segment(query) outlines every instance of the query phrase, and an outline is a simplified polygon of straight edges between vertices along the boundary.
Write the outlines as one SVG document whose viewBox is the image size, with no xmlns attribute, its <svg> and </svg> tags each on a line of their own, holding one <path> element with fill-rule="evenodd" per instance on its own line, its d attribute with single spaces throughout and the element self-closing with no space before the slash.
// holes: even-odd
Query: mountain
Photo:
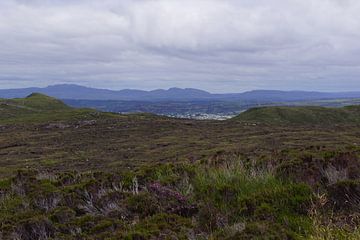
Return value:
<svg viewBox="0 0 360 240">
<path fill-rule="evenodd" d="M 149 91 L 129 89 L 119 90 L 117 91 L 105 89 L 99 89 L 70 84 L 64 84 L 60 85 L 54 85 L 43 88 L 2 89 L 0 89 L 0 98 L 20 98 L 25 97 L 33 92 L 37 92 L 61 99 L 105 100 L 139 101 L 191 101 L 195 100 L 218 101 L 231 101 L 254 102 L 264 103 L 265 102 L 278 102 L 301 101 L 333 99 L 339 99 L 360 98 L 360 92 L 345 92 L 335 93 L 317 92 L 295 91 L 258 90 L 241 93 L 217 94 L 213 94 L 202 90 L 190 88 L 180 89 L 182 88 L 171 88 L 167 90 L 160 89 Z"/>
<path fill-rule="evenodd" d="M 98 100 L 148 100 L 146 101 L 155 100 L 165 100 L 200 99 L 211 98 L 212 94 L 201 90 L 188 88 L 184 89 L 178 88 L 171 88 L 167 90 L 157 89 L 159 90 L 148 91 L 127 89 L 116 91 L 104 89 L 96 89 L 77 85 L 64 84 L 60 85 L 55 85 L 42 88 L 5 89 L 0 89 L 0 97 L 5 98 L 19 98 L 24 97 L 34 92 L 42 93 L 54 97 L 61 99 L 75 99 Z"/>
<path fill-rule="evenodd" d="M 296 125 L 323 124 L 327 124 L 331 125 L 336 124 L 355 124 L 360 123 L 360 106 L 349 106 L 341 108 L 330 108 L 322 107 L 309 106 L 305 107 L 267 107 L 253 108 L 246 111 L 240 114 L 232 120 L 247 122 L 259 123 L 276 124 Z"/>
</svg>

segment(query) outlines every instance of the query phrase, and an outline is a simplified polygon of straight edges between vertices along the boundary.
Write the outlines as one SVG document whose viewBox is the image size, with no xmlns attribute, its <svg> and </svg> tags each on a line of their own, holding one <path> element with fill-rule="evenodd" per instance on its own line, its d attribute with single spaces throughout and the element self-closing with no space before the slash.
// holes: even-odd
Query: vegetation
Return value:
<svg viewBox="0 0 360 240">
<path fill-rule="evenodd" d="M 80 238 L 102 239 L 121 236 L 125 239 L 143 239 L 168 237 L 172 236 L 181 239 L 187 239 L 190 234 L 206 239 L 210 237 L 222 239 L 238 236 L 243 238 L 256 237 L 259 231 L 274 238 L 307 236 L 311 231 L 311 223 L 306 210 L 311 205 L 311 189 L 301 184 L 283 183 L 271 176 L 252 177 L 239 168 L 206 170 L 199 166 L 166 166 L 173 171 L 166 178 L 178 179 L 170 184 L 161 184 L 162 177 L 156 177 L 157 168 L 152 172 L 140 170 L 135 173 L 93 173 L 63 172 L 55 175 L 33 171 L 18 171 L 15 177 L 11 178 L 11 186 L 3 189 L 0 216 L 2 220 L 0 228 L 6 238 L 16 237 L 22 239 L 26 236 L 32 236 L 32 239 L 46 239 L 45 236 L 57 239 Z M 195 170 L 195 175 L 184 181 L 185 176 L 189 176 L 188 168 Z M 130 184 L 126 179 L 128 174 L 134 174 Z"/>
<path fill-rule="evenodd" d="M 301 124 L 305 125 L 318 124 L 347 124 L 351 123 L 356 124 L 360 123 L 360 107 L 356 106 L 349 106 L 341 108 L 333 108 L 317 107 L 309 106 L 307 107 L 272 107 L 254 108 L 247 111 L 241 114 L 235 118 L 236 120 L 245 121 L 268 123 L 273 124 Z"/>
<path fill-rule="evenodd" d="M 0 118 L 0 239 L 358 239 L 360 218 L 360 129 L 356 121 L 357 107 L 348 107 L 341 109 L 305 108 L 276 108 L 251 110 L 230 121 L 202 121 L 174 119 L 147 114 L 119 115 L 98 112 L 86 109 L 73 109 L 56 100 L 42 95 L 34 94 L 25 99 L 3 100 L 0 108 L 3 114 Z M 328 120 L 325 124 L 319 124 L 324 117 Z"/>
<path fill-rule="evenodd" d="M 102 116 L 110 117 L 112 115 L 108 113 L 101 113 L 94 110 L 88 109 L 75 109 L 68 106 L 59 100 L 42 94 L 34 93 L 25 98 L 11 99 L 0 99 L 0 124 L 29 123 L 39 123 L 51 121 L 57 121 L 87 119 L 91 119 L 98 118 Z"/>
</svg>

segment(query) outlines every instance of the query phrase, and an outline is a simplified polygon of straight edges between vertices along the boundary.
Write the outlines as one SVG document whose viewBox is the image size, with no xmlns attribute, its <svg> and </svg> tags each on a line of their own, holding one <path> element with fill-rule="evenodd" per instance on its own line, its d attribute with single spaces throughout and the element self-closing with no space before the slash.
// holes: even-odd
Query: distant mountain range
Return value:
<svg viewBox="0 0 360 240">
<path fill-rule="evenodd" d="M 193 101 L 197 100 L 202 101 L 238 101 L 261 102 L 280 102 L 301 101 L 305 101 L 335 99 L 341 99 L 360 98 L 360 92 L 317 92 L 295 91 L 258 90 L 241 93 L 217 94 L 213 94 L 202 90 L 190 88 L 180 89 L 182 88 L 171 88 L 167 90 L 160 89 L 151 91 L 136 90 L 128 89 L 120 90 L 116 91 L 112 90 L 91 88 L 72 84 L 64 84 L 60 85 L 54 85 L 43 88 L 2 89 L 0 89 L 0 98 L 21 98 L 35 92 L 61 99 L 105 100 L 138 101 Z"/>
</svg>

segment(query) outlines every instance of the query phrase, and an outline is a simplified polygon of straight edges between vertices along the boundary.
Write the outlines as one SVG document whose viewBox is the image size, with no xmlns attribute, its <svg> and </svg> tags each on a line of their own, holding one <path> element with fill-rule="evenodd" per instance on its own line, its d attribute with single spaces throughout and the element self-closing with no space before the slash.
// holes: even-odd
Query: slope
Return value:
<svg viewBox="0 0 360 240">
<path fill-rule="evenodd" d="M 273 124 L 302 124 L 306 125 L 311 124 L 351 124 L 360 123 L 360 106 L 350 106 L 342 108 L 331 108 L 308 106 L 310 107 L 269 107 L 253 108 L 246 111 L 237 116 L 233 120 L 248 122 L 253 122 Z"/>
<path fill-rule="evenodd" d="M 96 113 L 96 110 L 84 109 L 75 109 L 68 106 L 61 101 L 51 97 L 41 94 L 37 93 L 33 93 L 25 98 L 7 99 L 0 99 L 0 123 L 3 124 L 9 123 L 30 122 L 40 122 L 56 120 L 72 119 L 85 118 L 90 114 Z"/>
</svg>

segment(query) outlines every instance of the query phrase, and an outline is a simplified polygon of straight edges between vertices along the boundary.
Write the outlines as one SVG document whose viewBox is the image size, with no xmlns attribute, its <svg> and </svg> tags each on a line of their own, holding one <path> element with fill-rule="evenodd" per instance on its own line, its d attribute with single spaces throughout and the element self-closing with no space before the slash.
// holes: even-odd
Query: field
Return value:
<svg viewBox="0 0 360 240">
<path fill-rule="evenodd" d="M 72 109 L 55 100 L 42 95 L 37 95 L 21 100 L 3 100 L 0 109 L 0 177 L 0 231 L 4 239 L 359 239 L 360 203 L 360 129 L 357 106 L 341 109 L 307 108 L 263 108 L 251 110 L 234 119 L 223 121 L 202 121 L 162 117 L 149 114 L 121 115 L 97 112 L 89 109 Z"/>
</svg>

